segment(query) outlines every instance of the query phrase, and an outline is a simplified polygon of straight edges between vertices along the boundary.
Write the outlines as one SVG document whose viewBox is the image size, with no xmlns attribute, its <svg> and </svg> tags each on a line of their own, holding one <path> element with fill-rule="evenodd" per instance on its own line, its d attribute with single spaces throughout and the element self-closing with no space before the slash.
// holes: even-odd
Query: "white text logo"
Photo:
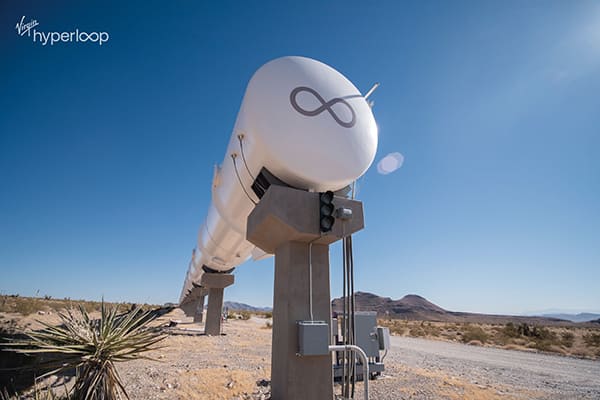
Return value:
<svg viewBox="0 0 600 400">
<path fill-rule="evenodd" d="M 30 32 L 34 27 L 39 25 L 38 21 L 33 19 L 28 22 L 29 23 L 24 23 L 25 17 L 24 15 L 16 25 L 16 27 L 17 33 L 21 36 L 28 34 L 28 36 L 30 36 Z"/>
<path fill-rule="evenodd" d="M 24 15 L 16 25 L 16 30 L 18 35 L 31 37 L 33 42 L 40 43 L 44 46 L 48 44 L 52 46 L 56 43 L 84 43 L 88 42 L 97 44 L 101 46 L 109 40 L 110 36 L 108 32 L 89 32 L 81 31 L 77 28 L 72 31 L 56 32 L 43 32 L 34 28 L 40 24 L 35 19 L 31 19 L 29 22 L 25 23 L 25 17 Z"/>
</svg>

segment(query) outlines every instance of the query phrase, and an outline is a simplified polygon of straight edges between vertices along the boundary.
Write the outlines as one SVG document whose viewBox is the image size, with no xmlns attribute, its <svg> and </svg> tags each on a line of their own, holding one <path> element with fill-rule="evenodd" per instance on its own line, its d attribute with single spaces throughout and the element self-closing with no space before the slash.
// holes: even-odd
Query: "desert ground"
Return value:
<svg viewBox="0 0 600 400">
<path fill-rule="evenodd" d="M 600 362 L 572 357 L 476 346 L 458 343 L 394 336 L 392 340 L 392 347 L 385 359 L 386 370 L 383 376 L 370 383 L 371 399 L 390 400 L 413 399 L 600 399 Z M 269 379 L 270 350 L 271 331 L 268 327 L 269 319 L 254 316 L 247 320 L 231 320 L 224 324 L 222 337 L 200 336 L 201 326 L 190 323 L 180 324 L 164 343 L 166 347 L 156 352 L 155 356 L 161 362 L 135 361 L 121 365 L 120 370 L 130 391 L 132 399 L 258 399 L 268 398 L 268 387 L 263 386 Z M 178 310 L 162 318 L 174 318 L 189 322 Z M 355 398 L 362 398 L 362 384 L 358 384 Z"/>
<path fill-rule="evenodd" d="M 548 354 L 532 349 L 525 351 L 394 335 L 391 349 L 384 360 L 386 369 L 382 376 L 370 383 L 371 399 L 389 400 L 410 399 L 600 399 L 600 361 L 569 356 Z M 270 319 L 253 314 L 248 320 L 231 319 L 224 323 L 222 336 L 204 336 L 202 324 L 195 324 L 177 308 L 169 313 L 160 317 L 155 323 L 164 327 L 167 337 L 158 348 L 148 355 L 155 360 L 135 360 L 119 364 L 118 368 L 131 400 L 173 399 L 232 399 L 269 399 L 271 337 Z M 54 312 L 19 318 L 17 322 L 31 329 L 37 328 L 36 319 L 59 323 Z M 63 380 L 59 378 L 51 378 L 48 382 L 60 389 Z M 2 321 L 16 320 L 16 314 L 0 314 Z M 356 398 L 362 398 L 362 382 L 356 388 Z M 181 321 L 174 327 L 166 328 L 170 321 Z"/>
</svg>

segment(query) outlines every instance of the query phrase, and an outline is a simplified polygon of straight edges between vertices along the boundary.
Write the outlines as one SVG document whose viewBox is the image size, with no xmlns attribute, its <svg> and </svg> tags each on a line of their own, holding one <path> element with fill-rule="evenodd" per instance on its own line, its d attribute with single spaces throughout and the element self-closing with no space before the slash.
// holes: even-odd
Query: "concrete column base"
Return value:
<svg viewBox="0 0 600 400">
<path fill-rule="evenodd" d="M 203 317 L 205 300 L 205 296 L 203 294 L 198 300 L 195 311 L 194 316 L 194 323 L 202 323 L 203 321 Z"/>
<path fill-rule="evenodd" d="M 230 274 L 214 273 L 204 273 L 202 277 L 202 286 L 208 289 L 208 305 L 205 326 L 205 334 L 208 335 L 217 336 L 221 334 L 221 321 L 222 313 L 224 288 L 234 283 L 234 276 Z"/>
<path fill-rule="evenodd" d="M 296 242 L 289 242 L 280 246 L 275 253 L 275 270 L 273 316 L 271 378 L 272 400 L 333 400 L 332 358 L 330 354 L 319 356 L 297 356 L 298 344 L 298 333 L 297 321 L 310 320 L 309 295 L 309 264 L 308 259 L 309 247 L 308 243 Z M 319 321 L 326 321 L 330 326 L 331 314 L 329 278 L 329 258 L 328 245 L 312 245 L 312 269 L 313 319 Z"/>
</svg>

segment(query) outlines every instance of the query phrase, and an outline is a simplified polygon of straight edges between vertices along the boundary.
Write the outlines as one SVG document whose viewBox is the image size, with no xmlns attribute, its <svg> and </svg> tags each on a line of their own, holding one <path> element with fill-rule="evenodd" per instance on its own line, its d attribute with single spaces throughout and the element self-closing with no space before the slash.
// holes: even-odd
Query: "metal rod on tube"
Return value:
<svg viewBox="0 0 600 400">
<path fill-rule="evenodd" d="M 365 100 L 369 98 L 372 93 L 380 86 L 380 83 L 378 82 L 374 84 L 364 96 Z"/>
</svg>

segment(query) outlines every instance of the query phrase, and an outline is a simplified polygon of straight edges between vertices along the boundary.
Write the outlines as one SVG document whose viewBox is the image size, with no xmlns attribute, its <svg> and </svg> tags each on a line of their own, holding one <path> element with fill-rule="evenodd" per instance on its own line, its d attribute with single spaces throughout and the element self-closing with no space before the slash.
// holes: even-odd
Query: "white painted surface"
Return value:
<svg viewBox="0 0 600 400">
<path fill-rule="evenodd" d="M 187 274 L 180 302 L 194 283 L 200 281 L 203 265 L 218 271 L 226 271 L 239 265 L 251 256 L 255 259 L 265 256 L 245 239 L 247 218 L 258 200 L 251 188 L 253 181 L 263 167 L 288 184 L 297 188 L 318 191 L 339 190 L 363 175 L 372 163 L 377 149 L 377 127 L 371 109 L 357 88 L 344 76 L 332 68 L 318 61 L 302 57 L 282 57 L 265 64 L 254 74 L 249 83 L 222 164 L 216 169 L 212 187 L 212 201 L 205 221 L 199 231 L 197 249 Z M 239 138 L 243 134 L 243 148 L 248 168 L 244 166 Z M 231 154 L 236 154 L 238 179 Z M 251 198 L 245 194 L 242 185 Z"/>
</svg>

